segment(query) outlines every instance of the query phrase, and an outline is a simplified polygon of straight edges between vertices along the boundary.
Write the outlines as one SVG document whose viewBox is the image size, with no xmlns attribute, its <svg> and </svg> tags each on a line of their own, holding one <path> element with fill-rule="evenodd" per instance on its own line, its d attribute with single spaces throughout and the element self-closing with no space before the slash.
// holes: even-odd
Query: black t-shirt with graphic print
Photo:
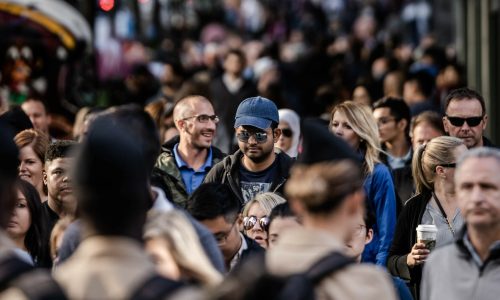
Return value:
<svg viewBox="0 0 500 300">
<path fill-rule="evenodd" d="M 258 172 L 254 172 L 248 171 L 241 163 L 239 170 L 240 185 L 245 203 L 253 199 L 256 195 L 261 193 L 268 192 L 271 186 L 277 175 L 278 171 L 277 160 L 275 160 L 268 168 L 262 171 Z"/>
</svg>

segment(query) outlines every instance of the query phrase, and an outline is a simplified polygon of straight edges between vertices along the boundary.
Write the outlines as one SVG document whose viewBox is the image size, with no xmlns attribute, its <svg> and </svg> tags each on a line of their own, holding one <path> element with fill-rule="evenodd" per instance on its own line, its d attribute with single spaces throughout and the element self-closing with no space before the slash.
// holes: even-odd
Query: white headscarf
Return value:
<svg viewBox="0 0 500 300">
<path fill-rule="evenodd" d="M 290 109 L 281 109 L 277 112 L 279 112 L 279 118 L 280 122 L 287 122 L 289 125 L 293 133 L 291 147 L 285 152 L 291 157 L 296 158 L 298 154 L 298 150 L 300 139 L 301 132 L 300 127 L 300 118 L 296 112 Z"/>
</svg>

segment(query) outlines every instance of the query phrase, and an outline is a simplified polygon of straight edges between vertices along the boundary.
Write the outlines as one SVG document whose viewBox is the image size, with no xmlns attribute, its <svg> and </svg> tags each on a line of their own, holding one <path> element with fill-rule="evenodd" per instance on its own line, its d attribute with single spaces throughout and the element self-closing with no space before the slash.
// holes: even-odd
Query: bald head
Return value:
<svg viewBox="0 0 500 300">
<path fill-rule="evenodd" d="M 176 126 L 179 129 L 177 121 L 199 114 L 197 111 L 197 106 L 201 103 L 208 104 L 212 106 L 211 102 L 206 98 L 202 96 L 196 95 L 191 95 L 181 99 L 177 101 L 173 110 L 173 115 Z"/>
</svg>

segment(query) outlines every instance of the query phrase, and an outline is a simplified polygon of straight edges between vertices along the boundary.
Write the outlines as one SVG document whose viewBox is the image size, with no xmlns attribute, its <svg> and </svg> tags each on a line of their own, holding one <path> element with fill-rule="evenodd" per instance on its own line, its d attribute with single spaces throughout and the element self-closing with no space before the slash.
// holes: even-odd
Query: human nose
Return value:
<svg viewBox="0 0 500 300">
<path fill-rule="evenodd" d="M 26 164 L 23 162 L 21 162 L 19 166 L 19 171 L 27 170 L 26 169 Z"/>
<path fill-rule="evenodd" d="M 484 195 L 483 191 L 480 186 L 476 185 L 477 186 L 474 186 L 469 196 L 469 198 L 476 206 L 481 204 L 484 200 Z"/>
</svg>

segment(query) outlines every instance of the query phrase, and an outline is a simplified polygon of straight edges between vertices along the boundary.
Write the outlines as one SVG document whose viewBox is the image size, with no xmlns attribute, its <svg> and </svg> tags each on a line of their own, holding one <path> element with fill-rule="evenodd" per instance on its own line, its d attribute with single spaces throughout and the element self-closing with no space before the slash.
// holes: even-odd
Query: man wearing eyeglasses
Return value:
<svg viewBox="0 0 500 300">
<path fill-rule="evenodd" d="M 238 107 L 235 118 L 234 126 L 239 148 L 234 154 L 227 157 L 221 162 L 214 166 L 205 179 L 205 182 L 217 182 L 227 184 L 243 204 L 254 198 L 257 194 L 265 192 L 275 192 L 282 193 L 283 186 L 289 176 L 289 171 L 294 161 L 285 153 L 273 147 L 278 140 L 282 131 L 278 128 L 279 120 L 278 109 L 271 100 L 258 96 L 245 99 Z"/>
<path fill-rule="evenodd" d="M 153 173 L 152 181 L 154 185 L 162 187 L 169 199 L 178 206 L 186 208 L 188 198 L 198 187 L 202 182 L 210 169 L 226 155 L 212 145 L 212 141 L 215 135 L 217 125 L 219 118 L 215 115 L 213 107 L 209 100 L 201 96 L 194 95 L 185 97 L 177 102 L 173 111 L 174 122 L 179 132 L 179 136 L 175 137 L 163 145 L 163 151 L 158 158 Z"/>
<path fill-rule="evenodd" d="M 443 121 L 444 128 L 448 135 L 461 138 L 469 149 L 484 146 L 495 147 L 483 134 L 487 126 L 488 116 L 486 113 L 484 98 L 477 92 L 468 88 L 459 88 L 451 92 L 445 99 L 445 115 Z"/>
</svg>

